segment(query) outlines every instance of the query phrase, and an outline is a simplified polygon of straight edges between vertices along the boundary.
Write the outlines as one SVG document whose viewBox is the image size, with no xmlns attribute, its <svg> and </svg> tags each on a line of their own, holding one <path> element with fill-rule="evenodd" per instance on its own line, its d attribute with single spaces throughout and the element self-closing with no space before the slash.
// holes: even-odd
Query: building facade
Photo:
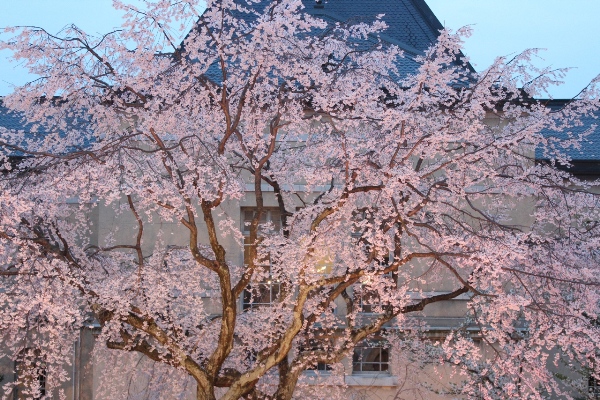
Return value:
<svg viewBox="0 0 600 400">
<path fill-rule="evenodd" d="M 448 270 L 436 270 L 431 263 L 408 262 L 414 281 L 405 283 L 404 297 L 416 304 L 422 300 L 452 295 L 446 300 L 429 303 L 425 312 L 417 312 L 406 317 L 385 321 L 378 334 L 361 341 L 349 355 L 331 364 L 315 359 L 299 377 L 296 398 L 330 398 L 375 399 L 452 398 L 462 378 L 455 367 L 435 363 L 441 343 L 450 332 L 459 332 L 469 338 L 472 349 L 478 349 L 484 357 L 493 357 L 494 348 L 482 340 L 482 327 L 467 318 L 472 293 L 456 291 L 456 277 Z M 275 314 L 276 306 L 288 289 L 278 276 L 283 272 L 272 270 L 271 257 L 276 257 L 275 251 L 261 251 L 261 240 L 285 229 L 286 209 L 298 213 L 337 187 L 312 186 L 307 182 L 294 182 L 296 197 L 287 199 L 282 211 L 281 189 L 267 183 L 252 182 L 252 171 L 240 169 L 237 173 L 246 180 L 245 194 L 237 200 L 223 203 L 212 220 L 198 218 L 199 245 L 211 246 L 210 224 L 228 229 L 217 230 L 218 241 L 225 251 L 224 261 L 231 265 L 246 266 L 253 263 L 260 272 L 247 283 L 236 300 L 237 309 L 245 313 L 258 342 Z M 62 395 L 68 399 L 161 398 L 195 398 L 195 382 L 183 373 L 165 370 L 149 358 L 134 352 L 114 352 L 97 345 L 107 341 L 98 328 L 105 322 L 91 317 L 74 344 L 68 379 L 61 385 Z M 92 227 L 87 238 L 90 251 L 108 248 L 107 243 L 129 243 L 139 234 L 137 245 L 128 246 L 143 254 L 154 255 L 158 243 L 166 250 L 162 262 L 166 269 L 178 263 L 170 255 L 189 242 L 189 232 L 181 229 L 180 223 L 161 216 L 159 207 L 140 218 L 130 197 L 120 194 L 110 206 L 94 198 L 70 198 L 68 202 Z M 400 75 L 415 72 L 419 64 L 416 60 L 436 39 L 442 26 L 423 0 L 382 1 L 354 0 L 306 3 L 306 11 L 331 23 L 365 19 L 370 21 L 380 15 L 389 28 L 381 37 L 385 42 L 398 46 L 406 54 L 397 67 Z M 296 342 L 290 355 L 330 352 L 339 344 L 348 315 L 353 315 L 353 322 L 366 326 L 392 310 L 392 302 L 372 287 L 385 287 L 400 284 L 399 276 L 390 267 L 402 256 L 391 252 L 378 253 L 367 246 L 374 255 L 368 263 L 373 272 L 336 296 L 320 318 L 339 329 L 320 332 L 318 325 L 305 340 Z M 43 359 L 36 360 L 35 349 L 24 348 L 24 359 L 5 357 L 0 360 L 0 382 L 6 388 L 19 377 L 26 383 L 14 388 L 10 395 L 15 399 L 61 395 L 46 392 L 46 380 L 51 374 Z M 306 252 L 313 258 L 308 279 L 329 279 L 342 264 L 336 257 L 336 249 L 344 243 L 326 243 Z M 196 285 L 193 295 L 196 306 L 202 309 L 207 322 L 224 317 L 216 283 L 206 280 Z M 527 227 L 534 224 L 535 201 L 519 200 L 512 209 L 502 210 L 504 219 Z M 422 330 L 422 338 L 428 339 L 428 345 L 412 353 L 402 347 L 407 339 L 398 332 L 399 323 Z M 344 221 L 349 240 L 361 241 L 363 222 L 371 217 L 366 203 L 365 210 L 353 213 Z M 576 163 L 576 173 L 595 177 L 598 170 L 595 151 L 584 146 Z M 22 125 L 19 117 L 2 108 L 0 112 L 0 127 L 28 131 L 29 125 Z M 261 357 L 250 344 L 242 343 L 246 353 L 236 355 L 240 364 L 253 365 Z M 565 379 L 580 380 L 584 395 L 598 395 L 596 380 L 565 374 Z M 409 154 L 406 159 L 417 169 L 429 167 L 427 157 L 413 157 Z M 544 160 L 525 144 L 523 149 L 530 166 Z M 498 128 L 502 123 L 491 109 L 484 120 L 487 126 Z M 476 210 L 495 205 L 480 199 L 471 208 Z M 458 222 L 464 226 L 475 225 L 480 216 Z M 267 377 L 265 387 L 277 386 L 277 377 Z M 12 157 L 16 165 L 24 155 L 17 151 Z M 493 191 L 489 198 L 501 198 L 505 193 Z M 179 282 L 185 292 L 194 282 Z M 191 214 L 202 215 L 201 207 L 191 208 Z M 207 335 L 203 342 L 215 341 L 215 336 Z M 549 105 L 560 107 L 558 101 Z M 377 280 L 376 286 L 369 279 Z"/>
</svg>

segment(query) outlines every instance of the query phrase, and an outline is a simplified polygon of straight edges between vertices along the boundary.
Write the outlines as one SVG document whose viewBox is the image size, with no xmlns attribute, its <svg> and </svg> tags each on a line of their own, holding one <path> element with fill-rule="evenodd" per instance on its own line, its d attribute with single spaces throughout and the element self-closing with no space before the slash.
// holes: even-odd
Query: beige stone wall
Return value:
<svg viewBox="0 0 600 400">
<path fill-rule="evenodd" d="M 93 346 L 103 347 L 103 343 L 96 343 L 91 330 L 84 330 L 78 343 L 74 345 L 73 365 L 69 367 L 71 382 L 65 384 L 63 389 L 67 399 L 112 399 L 144 396 L 152 379 L 161 379 L 162 371 L 151 362 L 137 354 L 121 352 L 116 358 L 98 347 L 94 353 Z M 455 397 L 439 393 L 450 390 L 450 382 L 459 383 L 460 377 L 449 367 L 428 365 L 419 369 L 412 369 L 407 365 L 393 365 L 389 373 L 373 374 L 352 374 L 352 359 L 345 359 L 343 364 L 346 375 L 341 386 L 322 386 L 318 377 L 313 382 L 300 387 L 298 396 L 316 396 L 320 398 L 318 393 L 342 391 L 347 399 L 436 399 Z M 98 203 L 89 215 L 96 228 L 91 240 L 101 246 L 108 235 L 113 235 L 117 242 L 133 242 L 138 224 L 127 208 L 121 213 L 116 213 L 113 208 Z M 443 337 L 445 331 L 460 324 L 467 310 L 467 297 L 463 295 L 460 299 L 428 305 L 424 314 L 416 317 L 423 319 L 433 327 L 431 336 Z M 153 223 L 145 226 L 143 246 L 145 254 L 151 253 L 159 231 L 163 232 L 162 241 L 168 245 L 185 245 L 188 241 L 188 230 L 178 223 L 161 221 L 154 215 Z M 428 271 L 429 266 L 415 262 L 408 266 L 413 269 L 415 275 L 436 274 L 437 280 L 433 283 L 415 284 L 414 292 L 453 291 L 449 272 Z M 531 225 L 534 199 L 515 199 L 514 206 L 508 211 L 510 221 L 523 226 Z M 239 201 L 222 204 L 220 210 L 242 228 L 240 209 L 256 205 L 253 193 L 249 192 Z M 240 265 L 244 262 L 242 247 L 230 236 L 219 238 L 227 251 L 227 259 L 230 263 Z M 12 380 L 13 362 L 5 357 L 0 360 L 0 374 L 4 377 L 2 384 Z M 220 314 L 220 304 L 207 298 L 206 308 L 213 314 Z M 265 192 L 265 207 L 276 207 L 277 203 L 273 192 Z M 339 315 L 345 314 L 345 303 L 340 298 L 336 302 Z M 185 389 L 192 400 L 194 389 L 191 381 Z M 196 220 L 201 231 L 206 233 L 206 227 L 201 217 Z M 488 204 L 475 204 L 489 210 L 493 202 L 492 198 Z M 208 244 L 205 233 L 201 238 L 201 243 Z M 418 382 L 427 384 L 434 390 L 428 390 Z M 508 200 L 501 194 L 496 194 L 503 199 Z"/>
</svg>

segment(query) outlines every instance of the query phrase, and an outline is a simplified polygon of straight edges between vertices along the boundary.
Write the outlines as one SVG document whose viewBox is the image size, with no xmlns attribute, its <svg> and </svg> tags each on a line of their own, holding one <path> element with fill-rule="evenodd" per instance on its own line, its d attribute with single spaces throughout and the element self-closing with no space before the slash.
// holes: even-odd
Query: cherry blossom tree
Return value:
<svg viewBox="0 0 600 400">
<path fill-rule="evenodd" d="M 95 322 L 101 327 L 96 346 L 106 346 L 111 354 L 139 353 L 164 370 L 168 389 L 187 377 L 195 383 L 197 399 L 286 398 L 320 387 L 306 383 L 306 370 L 326 365 L 332 382 L 344 373 L 344 363 L 364 341 L 384 336 L 403 354 L 398 363 L 433 361 L 454 367 L 457 393 L 470 398 L 541 398 L 549 394 L 570 397 L 575 391 L 556 375 L 587 369 L 599 379 L 599 199 L 592 182 L 580 181 L 555 165 L 569 166 L 568 151 L 585 139 L 571 133 L 583 117 L 594 116 L 599 92 L 593 84 L 561 109 L 552 109 L 533 99 L 562 78 L 562 71 L 538 70 L 528 64 L 532 50 L 510 59 L 500 58 L 480 74 L 471 71 L 459 50 L 466 31 L 442 31 L 437 42 L 418 59 L 415 73 L 401 74 L 402 50 L 379 39 L 384 22 L 330 25 L 303 12 L 301 0 L 253 1 L 211 0 L 202 14 L 199 1 L 150 1 L 143 10 L 115 2 L 126 13 L 123 28 L 97 38 L 71 25 L 56 35 L 36 27 L 15 28 L 14 38 L 3 45 L 40 78 L 17 90 L 4 101 L 32 124 L 28 132 L 0 129 L 0 305 L 0 330 L 9 357 L 45 371 L 48 388 L 61 385 L 78 331 Z M 460 322 L 435 343 L 428 341 L 428 309 L 461 298 Z M 124 222 L 109 226 L 103 214 Z M 33 384 L 32 397 L 41 394 Z"/>
</svg>

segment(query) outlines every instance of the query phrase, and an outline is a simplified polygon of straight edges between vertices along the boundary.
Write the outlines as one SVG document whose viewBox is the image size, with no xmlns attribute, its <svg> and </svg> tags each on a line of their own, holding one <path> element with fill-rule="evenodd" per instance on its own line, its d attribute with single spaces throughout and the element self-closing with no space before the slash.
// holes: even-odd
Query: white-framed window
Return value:
<svg viewBox="0 0 600 400">
<path fill-rule="evenodd" d="M 259 231 L 262 225 L 264 227 L 268 223 L 272 223 L 272 230 L 276 231 L 280 230 L 281 226 L 281 216 L 279 208 L 275 207 L 264 207 L 263 212 L 259 221 Z M 257 210 L 257 207 L 241 207 L 242 225 L 242 232 L 246 237 L 250 235 L 250 224 L 252 221 Z"/>
<path fill-rule="evenodd" d="M 321 373 L 325 373 L 329 372 L 333 369 L 331 365 L 331 364 L 326 363 L 322 362 L 319 362 L 306 368 L 306 371 L 312 371 Z"/>
<path fill-rule="evenodd" d="M 354 348 L 353 359 L 353 369 L 352 367 L 353 374 L 372 373 L 387 373 L 389 370 L 389 350 L 384 341 L 376 340 L 364 340 Z"/>
<path fill-rule="evenodd" d="M 269 306 L 277 300 L 281 288 L 279 282 L 270 279 L 264 282 L 252 283 L 243 291 L 242 306 L 243 310 L 254 308 Z"/>
<path fill-rule="evenodd" d="M 333 339 L 331 338 L 321 337 L 323 338 L 311 339 L 304 345 L 299 347 L 299 352 L 302 353 L 308 352 L 309 353 L 317 351 L 324 351 L 328 348 L 333 347 Z M 318 373 L 328 372 L 332 370 L 332 365 L 324 362 L 314 362 L 306 367 L 305 371 L 320 372 Z"/>
<path fill-rule="evenodd" d="M 281 286 L 280 282 L 270 275 L 270 262 L 268 256 L 258 261 L 258 265 L 269 271 L 269 277 L 258 282 L 252 282 L 244 291 L 242 295 L 242 309 L 246 310 L 249 309 L 268 306 L 275 302 L 280 292 Z M 250 254 L 249 250 L 251 243 L 249 236 L 250 234 L 250 225 L 257 211 L 256 207 L 241 207 L 241 228 L 244 238 L 243 260 L 245 265 L 250 264 Z M 261 233 L 267 228 L 271 231 L 275 232 L 281 230 L 281 215 L 279 209 L 274 207 L 265 207 L 259 221 L 259 239 Z"/>
</svg>

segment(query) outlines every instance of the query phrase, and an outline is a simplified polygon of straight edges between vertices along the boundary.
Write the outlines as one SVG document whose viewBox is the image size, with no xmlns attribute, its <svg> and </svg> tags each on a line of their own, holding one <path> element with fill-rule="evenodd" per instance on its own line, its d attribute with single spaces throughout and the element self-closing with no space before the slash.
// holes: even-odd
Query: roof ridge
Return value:
<svg viewBox="0 0 600 400">
<path fill-rule="evenodd" d="M 418 11 L 419 11 L 424 18 L 424 20 L 429 26 L 433 31 L 438 31 L 445 28 L 444 27 L 428 5 L 425 0 L 410 0 Z"/>
</svg>

